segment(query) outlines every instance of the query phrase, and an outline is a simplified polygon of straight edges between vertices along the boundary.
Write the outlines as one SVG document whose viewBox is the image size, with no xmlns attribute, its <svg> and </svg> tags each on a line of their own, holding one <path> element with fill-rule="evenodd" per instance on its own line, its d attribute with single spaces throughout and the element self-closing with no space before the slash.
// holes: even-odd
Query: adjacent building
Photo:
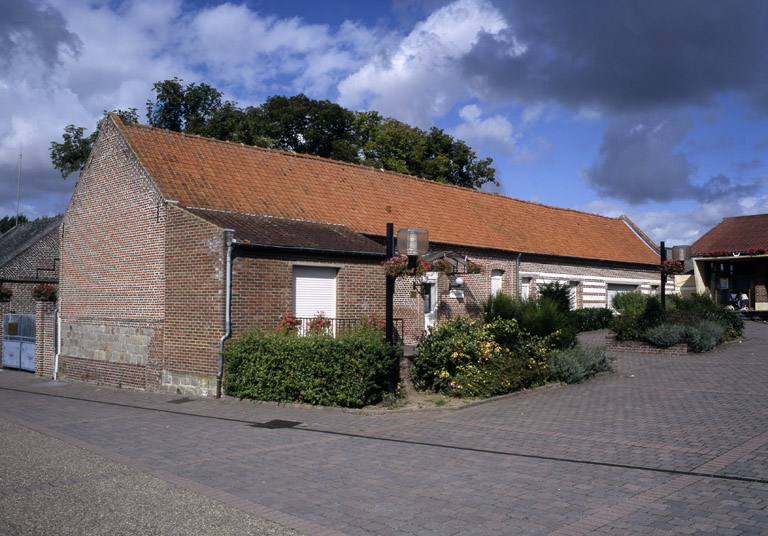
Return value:
<svg viewBox="0 0 768 536">
<path fill-rule="evenodd" d="M 709 293 L 718 304 L 725 306 L 730 304 L 734 295 L 747 294 L 749 307 L 758 311 L 768 311 L 768 293 L 766 289 L 768 281 L 768 214 L 761 214 L 726 218 L 691 245 L 695 284 L 697 293 Z"/>
</svg>

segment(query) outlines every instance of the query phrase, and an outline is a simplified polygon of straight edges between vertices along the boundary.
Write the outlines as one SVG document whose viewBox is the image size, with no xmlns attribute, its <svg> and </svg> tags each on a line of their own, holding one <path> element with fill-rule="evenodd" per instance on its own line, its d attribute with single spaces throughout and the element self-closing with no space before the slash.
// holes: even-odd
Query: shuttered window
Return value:
<svg viewBox="0 0 768 536">
<path fill-rule="evenodd" d="M 298 318 L 311 318 L 322 312 L 326 318 L 336 318 L 336 279 L 337 269 L 332 267 L 293 266 L 293 310 Z"/>
</svg>

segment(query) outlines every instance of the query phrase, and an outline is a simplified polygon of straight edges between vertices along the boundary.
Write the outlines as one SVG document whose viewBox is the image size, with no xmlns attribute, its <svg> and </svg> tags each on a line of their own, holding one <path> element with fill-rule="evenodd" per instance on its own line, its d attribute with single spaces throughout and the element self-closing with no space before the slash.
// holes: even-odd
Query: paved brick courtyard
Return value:
<svg viewBox="0 0 768 536">
<path fill-rule="evenodd" d="M 6 370 L 0 373 L 0 422 L 10 422 L 122 465 L 121 474 L 148 475 L 246 513 L 309 534 L 720 534 L 763 534 L 768 527 L 768 324 L 747 323 L 744 342 L 730 343 L 710 353 L 677 358 L 617 353 L 616 372 L 578 385 L 542 389 L 459 410 L 365 415 L 320 408 L 277 407 L 230 400 L 193 399 L 72 383 L 53 383 L 28 374 Z M 0 513 L 6 500 L 37 490 L 13 478 L 0 480 Z M 67 487 L 67 476 L 48 475 L 39 485 Z"/>
</svg>

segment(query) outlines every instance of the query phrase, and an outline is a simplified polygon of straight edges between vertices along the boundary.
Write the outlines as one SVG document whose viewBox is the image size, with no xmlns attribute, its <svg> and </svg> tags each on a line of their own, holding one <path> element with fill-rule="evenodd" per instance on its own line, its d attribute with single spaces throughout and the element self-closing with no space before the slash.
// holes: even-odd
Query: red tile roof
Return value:
<svg viewBox="0 0 768 536">
<path fill-rule="evenodd" d="M 759 215 L 723 218 L 725 219 L 692 244 L 691 249 L 692 254 L 697 255 L 704 254 L 715 251 L 742 252 L 752 249 L 759 249 L 768 250 L 768 213 Z"/>
<path fill-rule="evenodd" d="M 640 263 L 658 264 L 659 256 L 622 220 L 522 201 L 496 194 L 477 191 L 363 166 L 333 161 L 316 157 L 225 142 L 158 129 L 137 124 L 124 124 L 113 114 L 113 119 L 166 200 L 176 201 L 183 207 L 211 209 L 344 225 L 353 231 L 373 235 L 385 235 L 386 223 L 393 222 L 396 228 L 416 227 L 428 229 L 431 241 L 459 245 L 573 257 Z"/>
</svg>

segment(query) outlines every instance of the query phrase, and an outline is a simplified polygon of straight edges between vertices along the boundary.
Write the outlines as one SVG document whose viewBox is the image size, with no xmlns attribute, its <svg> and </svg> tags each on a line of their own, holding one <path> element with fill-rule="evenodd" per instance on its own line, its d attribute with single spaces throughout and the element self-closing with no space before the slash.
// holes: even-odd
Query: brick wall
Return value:
<svg viewBox="0 0 768 536">
<path fill-rule="evenodd" d="M 754 275 L 755 289 L 754 304 L 749 304 L 754 308 L 760 310 L 768 310 L 768 261 L 764 260 L 755 262 Z"/>
<path fill-rule="evenodd" d="M 178 392 L 193 392 L 201 394 L 212 394 L 218 372 L 219 350 L 219 339 L 225 334 L 225 311 L 227 234 L 218 227 L 171 204 L 168 208 L 165 263 L 166 274 L 164 352 L 162 367 L 164 373 L 163 386 Z"/>
<path fill-rule="evenodd" d="M 3 327 L 2 316 L 7 313 L 10 313 L 10 303 L 6 302 L 0 301 L 0 360 L 2 355 L 2 349 Z"/>
<path fill-rule="evenodd" d="M 385 312 L 385 275 L 378 259 L 346 258 L 342 256 L 288 254 L 242 248 L 237 250 L 233 265 L 232 326 L 233 337 L 252 329 L 273 329 L 278 323 L 282 314 L 293 311 L 293 266 L 297 264 L 306 265 L 332 266 L 337 267 L 336 286 L 336 318 L 362 319 L 374 314 L 383 320 Z"/>
<path fill-rule="evenodd" d="M 104 126 L 74 192 L 61 226 L 60 309 L 62 320 L 62 350 L 59 369 L 70 378 L 138 388 L 159 388 L 161 379 L 165 285 L 165 261 L 164 248 L 166 209 L 162 199 L 131 150 L 120 136 L 110 120 Z"/>
<path fill-rule="evenodd" d="M 52 377 L 55 352 L 54 328 L 55 322 L 54 312 L 57 306 L 56 302 L 41 302 L 36 302 L 35 319 L 35 374 L 44 377 Z"/>
<path fill-rule="evenodd" d="M 609 352 L 634 353 L 638 353 L 669 356 L 683 356 L 687 355 L 687 344 L 680 344 L 665 348 L 659 348 L 644 342 L 634 341 L 618 341 L 613 333 L 606 336 L 606 344 L 605 349 Z"/>
</svg>

